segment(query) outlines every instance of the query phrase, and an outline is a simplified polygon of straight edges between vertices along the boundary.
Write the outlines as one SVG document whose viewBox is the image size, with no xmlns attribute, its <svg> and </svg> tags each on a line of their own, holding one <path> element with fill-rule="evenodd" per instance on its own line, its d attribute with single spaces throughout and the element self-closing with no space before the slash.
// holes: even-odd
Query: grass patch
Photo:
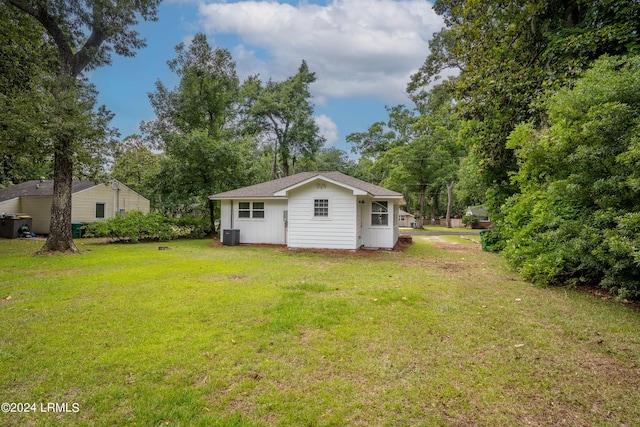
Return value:
<svg viewBox="0 0 640 427">
<path fill-rule="evenodd" d="M 265 247 L 212 247 L 204 240 L 169 242 L 170 250 L 158 251 L 158 244 L 103 244 L 90 240 L 79 240 L 82 255 L 33 257 L 40 242 L 0 240 L 0 388 L 3 402 L 78 403 L 79 413 L 0 413 L 0 425 L 212 425 L 216 426 L 317 425 L 633 425 L 640 417 L 640 314 L 620 305 L 564 289 L 533 287 L 508 270 L 499 256 L 481 251 L 478 245 L 456 236 L 414 236 L 415 244 L 402 253 L 384 251 L 366 256 L 285 250 Z"/>
<path fill-rule="evenodd" d="M 464 227 L 456 227 L 448 228 L 444 226 L 436 225 L 424 225 L 422 229 L 408 228 L 400 228 L 401 232 L 421 231 L 425 231 L 435 233 L 452 233 L 456 232 L 468 234 L 471 233 L 479 234 L 479 232 L 483 230 L 477 229 L 472 229 Z"/>
</svg>

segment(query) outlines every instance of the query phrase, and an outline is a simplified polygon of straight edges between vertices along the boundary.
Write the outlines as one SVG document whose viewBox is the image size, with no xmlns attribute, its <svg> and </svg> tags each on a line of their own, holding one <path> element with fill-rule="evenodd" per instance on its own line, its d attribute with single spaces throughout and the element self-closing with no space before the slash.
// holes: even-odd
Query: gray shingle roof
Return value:
<svg viewBox="0 0 640 427">
<path fill-rule="evenodd" d="M 26 182 L 8 187 L 0 190 L 0 201 L 8 200 L 24 196 L 53 196 L 53 180 L 47 180 L 43 181 L 37 180 L 32 180 Z M 72 184 L 72 194 L 97 185 L 91 181 L 74 181 Z"/>
<path fill-rule="evenodd" d="M 402 197 L 402 194 L 384 188 L 341 173 L 333 171 L 334 172 L 304 172 L 278 179 L 209 196 L 210 199 L 215 200 L 237 198 L 263 198 L 274 197 L 275 193 L 303 182 L 315 177 L 323 177 L 339 183 L 365 191 L 375 197 Z"/>
</svg>

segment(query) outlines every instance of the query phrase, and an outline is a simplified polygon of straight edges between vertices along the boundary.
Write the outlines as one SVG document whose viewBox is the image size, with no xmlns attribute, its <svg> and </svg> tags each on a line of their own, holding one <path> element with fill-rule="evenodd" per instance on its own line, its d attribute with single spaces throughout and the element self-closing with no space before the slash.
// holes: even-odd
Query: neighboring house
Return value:
<svg viewBox="0 0 640 427">
<path fill-rule="evenodd" d="M 415 216 L 403 210 L 399 210 L 399 217 L 398 221 L 399 227 L 414 227 L 416 222 Z"/>
<path fill-rule="evenodd" d="M 283 178 L 210 196 L 211 200 L 221 200 L 221 230 L 239 230 L 239 243 L 268 244 L 285 244 L 291 248 L 321 248 L 354 250 L 362 247 L 393 249 L 398 239 L 399 206 L 406 204 L 401 194 L 337 172 L 304 172 Z"/>
<path fill-rule="evenodd" d="M 489 215 L 488 208 L 481 206 L 469 206 L 465 214 L 467 216 L 476 216 L 479 222 L 477 228 L 490 228 L 492 224 L 491 223 Z"/>
<path fill-rule="evenodd" d="M 96 184 L 90 181 L 73 181 L 72 186 L 72 222 L 90 223 L 114 217 L 117 211 L 123 213 L 128 211 L 137 210 L 148 213 L 150 209 L 150 201 L 120 182 L 114 180 L 107 183 Z M 11 186 L 0 190 L 0 214 L 21 213 L 32 217 L 32 231 L 38 234 L 49 234 L 51 209 L 53 194 L 53 180 L 39 179 Z"/>
</svg>

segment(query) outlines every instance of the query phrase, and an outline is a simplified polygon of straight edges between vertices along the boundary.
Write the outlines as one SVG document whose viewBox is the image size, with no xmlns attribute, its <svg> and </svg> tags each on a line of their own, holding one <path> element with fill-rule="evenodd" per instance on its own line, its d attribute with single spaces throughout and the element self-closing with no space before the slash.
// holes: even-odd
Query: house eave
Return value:
<svg viewBox="0 0 640 427">
<path fill-rule="evenodd" d="M 260 195 L 248 196 L 223 196 L 219 197 L 214 195 L 207 198 L 210 200 L 248 200 L 252 201 L 259 200 L 286 200 L 288 197 L 264 196 Z"/>
</svg>

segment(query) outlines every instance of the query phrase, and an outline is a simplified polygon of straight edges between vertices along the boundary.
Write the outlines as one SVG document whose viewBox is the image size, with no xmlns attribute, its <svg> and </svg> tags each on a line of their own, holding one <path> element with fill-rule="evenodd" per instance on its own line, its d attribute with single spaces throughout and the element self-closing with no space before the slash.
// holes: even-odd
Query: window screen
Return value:
<svg viewBox="0 0 640 427">
<path fill-rule="evenodd" d="M 372 204 L 371 225 L 384 225 L 384 226 L 388 225 L 388 201 L 373 201 Z"/>
</svg>

